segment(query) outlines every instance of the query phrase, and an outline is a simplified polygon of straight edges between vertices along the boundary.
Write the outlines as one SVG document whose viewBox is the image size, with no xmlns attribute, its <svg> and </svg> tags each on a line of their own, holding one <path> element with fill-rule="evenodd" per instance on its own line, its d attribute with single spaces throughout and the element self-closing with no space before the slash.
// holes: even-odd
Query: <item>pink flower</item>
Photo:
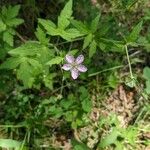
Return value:
<svg viewBox="0 0 150 150">
<path fill-rule="evenodd" d="M 83 55 L 79 55 L 76 59 L 71 55 L 67 54 L 65 58 L 67 63 L 68 64 L 64 64 L 62 68 L 63 69 L 67 71 L 70 71 L 71 73 L 71 75 L 73 79 L 77 79 L 80 74 L 80 72 L 86 72 L 87 70 L 87 68 L 83 65 L 82 64 L 83 60 L 84 62 L 84 56 Z"/>
</svg>

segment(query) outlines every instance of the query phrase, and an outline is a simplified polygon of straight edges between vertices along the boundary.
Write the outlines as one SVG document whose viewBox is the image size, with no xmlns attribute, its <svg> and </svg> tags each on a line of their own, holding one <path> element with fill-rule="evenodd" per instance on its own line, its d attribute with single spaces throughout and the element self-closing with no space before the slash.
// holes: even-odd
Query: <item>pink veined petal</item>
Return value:
<svg viewBox="0 0 150 150">
<path fill-rule="evenodd" d="M 84 56 L 83 55 L 79 55 L 76 59 L 75 61 L 77 64 L 81 64 L 84 60 Z"/>
<path fill-rule="evenodd" d="M 72 55 L 67 54 L 66 57 L 65 57 L 67 62 L 71 64 L 74 63 L 75 59 Z"/>
<path fill-rule="evenodd" d="M 79 75 L 79 71 L 75 68 L 74 67 L 71 71 L 71 75 L 73 79 L 77 79 Z"/>
<path fill-rule="evenodd" d="M 77 69 L 81 72 L 86 72 L 87 71 L 87 67 L 85 67 L 85 66 L 80 64 L 80 65 L 77 66 Z"/>
<path fill-rule="evenodd" d="M 71 64 L 64 64 L 62 68 L 63 69 L 67 71 L 71 69 L 72 68 Z"/>
</svg>

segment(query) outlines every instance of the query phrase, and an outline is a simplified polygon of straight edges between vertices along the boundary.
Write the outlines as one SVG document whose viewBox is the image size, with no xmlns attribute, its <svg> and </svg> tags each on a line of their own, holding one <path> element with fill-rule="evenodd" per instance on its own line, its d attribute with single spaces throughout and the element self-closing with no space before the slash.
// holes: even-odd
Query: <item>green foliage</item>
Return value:
<svg viewBox="0 0 150 150">
<path fill-rule="evenodd" d="M 71 17 L 73 12 L 72 9 L 72 0 L 69 0 L 69 1 L 65 6 L 63 10 L 61 12 L 59 17 L 58 18 L 58 28 L 62 29 L 63 30 L 67 28 L 69 26 Z"/>
<path fill-rule="evenodd" d="M 129 43 L 136 42 L 136 40 L 137 40 L 142 29 L 142 27 L 143 21 L 140 22 L 133 28 L 131 32 L 126 38 L 127 38 L 127 42 Z"/>
<path fill-rule="evenodd" d="M 21 142 L 15 140 L 9 139 L 0 139 L 0 147 L 3 148 L 8 148 L 6 149 L 14 148 L 15 150 L 19 150 L 21 146 Z"/>
<path fill-rule="evenodd" d="M 0 40 L 1 46 L 3 42 L 7 44 L 9 46 L 13 47 L 14 45 L 14 37 L 16 34 L 15 28 L 19 25 L 23 23 L 24 22 L 23 19 L 17 18 L 20 8 L 20 5 L 15 5 L 17 6 L 9 6 L 7 7 L 3 6 L 0 13 Z M 0 59 L 3 59 L 5 56 L 7 52 L 6 47 L 4 46 L 1 48 L 4 49 L 2 55 L 0 55 Z"/>
<path fill-rule="evenodd" d="M 89 27 L 89 25 L 85 25 L 85 24 L 81 22 L 76 20 L 72 20 L 71 22 L 73 25 L 73 26 L 77 28 L 80 32 L 81 33 L 85 35 L 83 46 L 83 49 L 87 49 L 85 48 L 89 47 L 89 58 L 91 58 L 96 52 L 97 45 L 95 37 L 95 32 L 97 31 L 100 17 L 99 15 L 94 19 L 93 19 L 90 25 Z"/>
<path fill-rule="evenodd" d="M 49 41 L 49 38 L 47 38 L 45 33 L 38 25 L 37 32 L 36 30 L 35 34 L 39 42 L 44 45 L 48 45 Z"/>
<path fill-rule="evenodd" d="M 16 69 L 17 77 L 18 79 L 23 81 L 23 86 L 24 84 L 25 88 L 31 88 L 33 85 L 35 81 L 35 79 L 39 77 L 39 75 L 45 75 L 45 77 L 49 76 L 48 66 L 46 66 L 46 63 L 54 56 L 53 52 L 51 53 L 49 53 L 50 49 L 47 47 L 43 45 L 38 42 L 34 41 L 30 41 L 26 43 L 17 48 L 13 49 L 14 50 L 9 51 L 9 53 L 12 57 L 7 59 L 1 66 L 0 68 L 3 69 Z M 47 85 L 46 81 L 49 81 L 44 78 L 45 85 L 46 83 Z"/>
<path fill-rule="evenodd" d="M 49 66 L 56 64 L 60 64 L 62 62 L 63 58 L 59 56 L 56 57 L 52 59 L 48 62 L 47 61 L 47 65 L 51 65 Z"/>
<path fill-rule="evenodd" d="M 150 94 L 150 68 L 149 67 L 145 67 L 143 72 L 143 76 L 146 80 L 146 89 L 145 89 L 148 94 Z"/>
<path fill-rule="evenodd" d="M 117 150 L 128 149 L 138 149 L 141 145 L 145 147 L 150 141 L 145 138 L 143 133 L 148 131 L 145 125 L 149 114 L 149 105 L 144 102 L 143 97 L 147 100 L 149 99 L 148 95 L 150 92 L 150 67 L 145 67 L 143 73 L 143 77 L 146 81 L 145 86 L 145 93 L 140 93 L 138 82 L 143 85 L 140 72 L 143 66 L 148 66 L 149 62 L 150 37 L 149 20 L 149 9 L 142 5 L 147 5 L 144 0 L 137 2 L 134 0 L 111 0 L 105 1 L 101 0 L 96 2 L 92 1 L 66 0 L 57 1 L 56 3 L 42 2 L 34 0 L 29 0 L 19 5 L 12 5 L 1 6 L 0 15 L 0 125 L 0 137 L 3 130 L 7 133 L 6 137 L 0 139 L 0 147 L 11 149 L 26 149 L 31 146 L 32 149 L 37 149 L 45 147 L 47 149 L 58 149 L 58 143 L 63 143 L 63 149 L 68 149 L 64 146 L 67 141 L 71 141 L 72 148 L 76 150 L 105 149 L 113 149 Z M 77 80 L 73 80 L 70 76 L 70 71 L 64 71 L 61 66 L 66 62 L 65 58 L 66 54 L 70 54 L 76 57 L 83 53 L 85 60 L 83 62 L 88 69 L 87 73 L 81 74 Z M 126 114 L 127 110 L 133 117 L 126 127 L 122 127 L 120 119 L 117 115 Z M 106 103 L 110 96 L 114 102 L 112 106 L 114 110 L 108 112 L 110 103 Z M 136 108 L 137 107 L 142 108 L 141 113 L 138 109 L 134 114 L 127 106 Z M 125 101 L 122 102 L 122 96 L 127 102 L 125 110 L 120 108 Z M 138 95 L 143 95 L 140 98 L 140 104 L 133 99 L 139 99 Z M 116 99 L 120 99 L 120 104 L 116 104 Z M 120 85 L 124 85 L 124 89 L 120 89 Z M 12 137 L 19 140 L 18 141 L 10 139 Z M 24 25 L 17 28 L 22 22 Z M 82 130 L 85 138 L 81 136 Z M 141 120 L 143 127 L 139 125 Z M 65 135 L 65 141 L 61 138 Z M 17 17 L 22 16 L 24 20 Z M 60 6 L 64 6 L 63 10 Z M 24 137 L 25 132 L 27 133 Z"/>
<path fill-rule="evenodd" d="M 103 139 L 101 141 L 99 145 L 100 148 L 104 148 L 110 145 L 115 143 L 117 141 L 117 137 L 118 137 L 120 133 L 115 129 L 113 130 L 112 131 L 112 132 Z"/>
<path fill-rule="evenodd" d="M 74 139 L 70 142 L 72 142 L 73 148 L 75 150 L 90 150 L 90 148 L 89 148 L 83 143 L 81 143 L 77 141 Z"/>
<path fill-rule="evenodd" d="M 58 25 L 56 25 L 51 21 L 49 20 L 39 19 L 39 24 L 41 24 L 47 32 L 47 34 L 51 35 L 52 36 L 59 36 L 68 41 L 70 41 L 78 37 L 82 36 L 82 34 L 80 34 L 78 30 L 74 28 L 68 28 L 69 24 L 70 26 L 70 21 L 72 14 L 72 0 L 70 0 L 65 6 L 63 10 L 61 12 L 59 17 L 58 18 Z"/>
</svg>

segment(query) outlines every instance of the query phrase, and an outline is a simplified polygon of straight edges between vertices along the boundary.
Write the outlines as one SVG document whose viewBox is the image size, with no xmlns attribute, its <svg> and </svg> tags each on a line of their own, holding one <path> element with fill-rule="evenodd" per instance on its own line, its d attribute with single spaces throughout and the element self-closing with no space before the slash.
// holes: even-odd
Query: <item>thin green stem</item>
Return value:
<svg viewBox="0 0 150 150">
<path fill-rule="evenodd" d="M 69 43 L 77 41 L 83 40 L 83 37 L 79 38 L 77 38 L 71 41 L 67 41 L 56 44 L 55 43 L 56 46 L 61 45 L 68 43 Z"/>
<path fill-rule="evenodd" d="M 101 73 L 113 70 L 125 67 L 122 65 L 118 66 L 117 66 L 110 68 L 97 72 L 90 74 L 87 76 L 90 77 L 95 76 Z"/>
<path fill-rule="evenodd" d="M 19 128 L 26 127 L 27 129 L 27 126 L 23 125 L 0 125 L 0 128 Z"/>
<path fill-rule="evenodd" d="M 130 74 L 131 79 L 135 78 L 134 77 L 133 74 L 130 60 L 128 50 L 127 45 L 125 45 L 125 49 L 128 63 Z"/>
</svg>

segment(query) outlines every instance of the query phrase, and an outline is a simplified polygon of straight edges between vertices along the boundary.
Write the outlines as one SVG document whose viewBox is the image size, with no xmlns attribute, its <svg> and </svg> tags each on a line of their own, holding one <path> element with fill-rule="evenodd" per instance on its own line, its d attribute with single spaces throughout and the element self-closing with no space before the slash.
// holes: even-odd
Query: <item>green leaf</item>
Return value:
<svg viewBox="0 0 150 150">
<path fill-rule="evenodd" d="M 78 142 L 77 140 L 73 139 L 71 142 L 73 146 L 73 150 L 90 150 L 90 148 L 86 146 L 86 144 Z"/>
<path fill-rule="evenodd" d="M 35 34 L 37 38 L 42 44 L 47 45 L 49 43 L 49 39 L 47 38 L 46 37 L 46 33 L 44 33 L 44 32 L 38 25 L 37 32 L 36 30 Z"/>
<path fill-rule="evenodd" d="M 2 32 L 6 30 L 6 26 L 0 18 L 0 32 Z"/>
<path fill-rule="evenodd" d="M 76 49 L 74 49 L 70 51 L 69 50 L 68 54 L 74 55 L 80 50 Z"/>
<path fill-rule="evenodd" d="M 6 24 L 11 27 L 15 27 L 23 23 L 25 21 L 22 19 L 17 18 L 13 18 L 8 20 L 7 19 Z"/>
<path fill-rule="evenodd" d="M 74 101 L 71 99 L 66 99 L 68 100 L 64 99 L 60 102 L 60 105 L 67 110 L 68 109 L 73 105 Z"/>
<path fill-rule="evenodd" d="M 45 76 L 45 74 L 43 80 L 43 81 L 46 87 L 52 90 L 53 90 L 53 78 L 57 75 L 54 73 L 52 73 Z"/>
<path fill-rule="evenodd" d="M 147 80 L 146 83 L 146 89 L 145 89 L 148 94 L 150 93 L 150 68 L 149 67 L 145 67 L 143 73 L 143 77 Z"/>
<path fill-rule="evenodd" d="M 121 134 L 122 137 L 123 135 L 124 139 L 126 139 L 128 142 L 129 143 L 132 145 L 135 145 L 137 140 L 139 139 L 137 138 L 139 133 L 137 128 L 130 126 L 128 128 L 124 129 L 122 129 Z"/>
<path fill-rule="evenodd" d="M 31 58 L 27 58 L 28 63 L 33 67 L 34 67 L 34 68 L 36 72 L 37 73 L 42 71 L 42 65 L 39 63 L 40 62 L 36 60 Z"/>
<path fill-rule="evenodd" d="M 10 55 L 15 56 L 32 56 L 37 55 L 39 51 L 43 51 L 41 50 L 46 46 L 44 46 L 39 43 L 35 41 L 29 41 L 19 47 L 12 50 L 8 52 Z"/>
<path fill-rule="evenodd" d="M 58 18 L 58 28 L 65 29 L 67 26 L 68 28 L 68 26 L 70 23 L 70 19 L 72 15 L 73 11 L 72 10 L 72 0 L 69 0 L 67 4 L 65 6 L 61 12 L 59 17 Z"/>
<path fill-rule="evenodd" d="M 78 37 L 82 36 L 82 35 L 77 29 L 73 28 L 67 30 L 66 31 L 58 29 L 57 31 L 57 35 L 61 36 L 62 38 L 68 41 L 70 41 Z"/>
<path fill-rule="evenodd" d="M 61 37 L 69 41 L 82 36 L 84 34 L 81 34 L 78 30 L 74 28 L 71 28 L 63 32 L 61 33 L 63 34 L 60 34 Z"/>
<path fill-rule="evenodd" d="M 3 64 L 1 64 L 0 69 L 13 69 L 17 68 L 17 67 L 20 63 L 21 62 L 21 58 L 19 57 L 10 57 L 12 58 L 8 58 L 6 61 L 5 60 Z"/>
<path fill-rule="evenodd" d="M 6 17 L 7 13 L 7 9 L 6 6 L 3 6 L 2 9 L 1 13 L 3 14 L 1 15 Z"/>
<path fill-rule="evenodd" d="M 149 80 L 147 81 L 146 82 L 146 89 L 145 89 L 148 94 L 150 94 L 150 80 Z"/>
<path fill-rule="evenodd" d="M 40 50 L 37 56 L 37 59 L 41 64 L 46 65 L 47 62 L 53 58 L 54 58 L 55 55 L 54 54 L 55 50 L 54 49 L 50 49 L 47 47 L 43 46 Z M 47 67 L 49 68 L 48 65 Z"/>
<path fill-rule="evenodd" d="M 91 26 L 92 33 L 96 32 L 96 30 L 97 30 L 100 17 L 100 15 L 99 15 L 92 21 Z"/>
<path fill-rule="evenodd" d="M 60 64 L 62 62 L 63 58 L 59 56 L 56 57 L 52 59 L 48 62 L 47 61 L 47 65 L 50 65 L 51 66 L 55 64 Z"/>
<path fill-rule="evenodd" d="M 7 10 L 7 16 L 6 16 L 8 20 L 14 18 L 18 15 L 20 9 L 20 5 L 14 5 L 16 6 L 11 7 L 13 6 L 9 6 Z"/>
<path fill-rule="evenodd" d="M 90 45 L 89 54 L 90 59 L 96 52 L 97 45 L 94 39 Z"/>
<path fill-rule="evenodd" d="M 117 86 L 119 81 L 117 80 L 119 80 L 117 75 L 115 74 L 110 74 L 108 77 L 107 81 L 109 86 L 110 86 L 110 87 L 115 89 Z"/>
<path fill-rule="evenodd" d="M 87 48 L 90 44 L 92 42 L 93 36 L 92 34 L 88 34 L 85 38 L 84 40 L 83 49 Z"/>
<path fill-rule="evenodd" d="M 148 80 L 150 80 L 150 68 L 149 67 L 145 67 L 143 73 L 143 77 Z"/>
<path fill-rule="evenodd" d="M 6 31 L 3 33 L 3 41 L 4 41 L 11 46 L 15 45 L 14 44 L 14 41 L 13 36 L 10 32 Z"/>
<path fill-rule="evenodd" d="M 82 109 L 86 112 L 90 112 L 92 108 L 92 103 L 89 98 L 87 98 L 83 100 L 82 103 Z"/>
<path fill-rule="evenodd" d="M 38 22 L 42 25 L 49 35 L 53 35 L 54 36 L 58 35 L 58 32 L 56 26 L 52 21 L 43 19 L 38 19 Z"/>
<path fill-rule="evenodd" d="M 102 139 L 99 145 L 100 148 L 104 148 L 110 145 L 115 143 L 117 141 L 117 137 L 118 137 L 120 133 L 121 132 L 117 131 L 117 129 L 114 129 L 111 133 Z"/>
<path fill-rule="evenodd" d="M 138 23 L 133 29 L 129 36 L 126 37 L 128 38 L 126 38 L 128 43 L 133 42 L 135 42 L 137 39 L 139 35 L 141 30 L 142 30 L 142 27 L 143 21 L 142 21 Z"/>
<path fill-rule="evenodd" d="M 25 62 L 21 63 L 19 69 L 17 71 L 17 75 L 18 79 L 22 80 L 25 87 L 27 88 L 31 88 L 33 84 L 34 80 L 33 73 L 32 75 L 33 68 L 27 61 L 23 61 Z"/>
<path fill-rule="evenodd" d="M 83 25 L 85 24 L 80 21 L 75 20 L 71 20 L 71 24 L 79 31 L 81 32 L 79 33 L 86 34 L 90 33 L 90 30 L 85 26 L 87 25 Z"/>
<path fill-rule="evenodd" d="M 3 148 L 7 148 L 8 149 L 13 148 L 17 149 L 21 146 L 21 142 L 15 140 L 9 139 L 0 139 L 0 147 Z"/>
</svg>

